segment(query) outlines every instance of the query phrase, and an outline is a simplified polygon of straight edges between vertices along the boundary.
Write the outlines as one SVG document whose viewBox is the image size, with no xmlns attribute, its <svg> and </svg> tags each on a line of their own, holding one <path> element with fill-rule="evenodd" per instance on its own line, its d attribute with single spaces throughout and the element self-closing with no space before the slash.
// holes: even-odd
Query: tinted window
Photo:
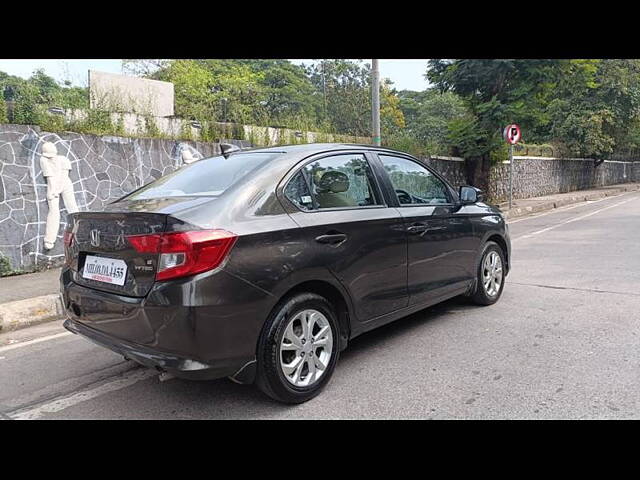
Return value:
<svg viewBox="0 0 640 480">
<path fill-rule="evenodd" d="M 319 208 L 339 208 L 371 206 L 380 204 L 375 187 L 374 178 L 370 167 L 363 154 L 349 154 L 326 157 L 310 163 L 303 167 L 297 175 L 293 177 L 285 189 L 285 193 L 295 204 L 304 209 Z"/>
<path fill-rule="evenodd" d="M 228 157 L 220 156 L 200 160 L 184 167 L 151 183 L 139 190 L 126 197 L 127 200 L 143 199 L 190 195 L 215 196 L 221 195 L 228 188 L 264 163 L 282 154 L 280 153 L 237 153 Z"/>
<path fill-rule="evenodd" d="M 385 155 L 378 155 L 381 161 L 390 178 L 400 204 L 404 205 L 409 204 L 437 204 L 450 203 L 449 193 L 444 183 L 425 168 L 417 163 L 407 159 Z"/>
</svg>

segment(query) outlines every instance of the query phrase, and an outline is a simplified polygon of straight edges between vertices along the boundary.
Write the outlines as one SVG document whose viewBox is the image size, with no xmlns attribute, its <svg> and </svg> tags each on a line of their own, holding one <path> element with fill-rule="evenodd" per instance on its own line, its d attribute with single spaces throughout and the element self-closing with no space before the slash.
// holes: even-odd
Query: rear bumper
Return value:
<svg viewBox="0 0 640 480">
<path fill-rule="evenodd" d="M 111 337 L 99 331 L 85 325 L 68 317 L 63 326 L 72 333 L 81 335 L 100 346 L 108 349 L 140 364 L 148 367 L 168 372 L 178 377 L 196 380 L 205 380 L 233 376 L 240 373 L 244 366 L 240 364 L 219 366 L 205 364 L 195 360 L 157 351 L 146 347 Z M 247 368 L 252 367 L 248 361 Z"/>
<path fill-rule="evenodd" d="M 255 372 L 255 356 L 257 341 L 264 320 L 265 302 L 264 295 L 243 283 L 239 286 L 234 277 L 219 273 L 214 286 L 208 278 L 207 292 L 222 292 L 215 298 L 193 295 L 198 288 L 197 284 L 163 284 L 143 298 L 127 297 L 86 287 L 73 282 L 69 270 L 63 270 L 61 277 L 61 295 L 67 318 L 64 325 L 69 331 L 83 336 L 97 344 L 145 366 L 165 371 L 182 378 L 207 380 L 229 376 L 241 383 L 251 383 Z M 239 302 L 238 295 L 243 296 L 244 302 Z"/>
</svg>

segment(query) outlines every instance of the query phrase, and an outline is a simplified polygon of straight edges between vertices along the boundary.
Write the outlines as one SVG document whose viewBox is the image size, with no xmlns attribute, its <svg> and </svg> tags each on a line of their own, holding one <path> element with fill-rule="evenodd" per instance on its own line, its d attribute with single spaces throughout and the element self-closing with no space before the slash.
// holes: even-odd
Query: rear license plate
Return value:
<svg viewBox="0 0 640 480">
<path fill-rule="evenodd" d="M 85 261 L 82 277 L 96 281 L 123 286 L 126 280 L 127 266 L 125 261 L 118 259 L 114 259 L 87 255 Z"/>
</svg>

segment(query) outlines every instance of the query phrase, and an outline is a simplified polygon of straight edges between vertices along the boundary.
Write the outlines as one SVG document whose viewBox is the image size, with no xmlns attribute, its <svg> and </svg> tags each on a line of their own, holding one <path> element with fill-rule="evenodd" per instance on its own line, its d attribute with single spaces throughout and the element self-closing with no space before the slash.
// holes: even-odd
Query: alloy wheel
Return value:
<svg viewBox="0 0 640 480">
<path fill-rule="evenodd" d="M 282 372 L 287 380 L 296 387 L 307 387 L 316 383 L 322 376 L 328 368 L 333 349 L 333 336 L 330 324 L 325 315 L 315 309 L 306 309 L 293 316 L 285 329 L 280 345 L 280 365 Z"/>
<path fill-rule="evenodd" d="M 489 297 L 495 297 L 499 293 L 503 278 L 503 271 L 502 260 L 496 251 L 490 251 L 485 257 L 483 264 L 483 273 L 482 277 L 484 289 L 486 293 Z"/>
</svg>

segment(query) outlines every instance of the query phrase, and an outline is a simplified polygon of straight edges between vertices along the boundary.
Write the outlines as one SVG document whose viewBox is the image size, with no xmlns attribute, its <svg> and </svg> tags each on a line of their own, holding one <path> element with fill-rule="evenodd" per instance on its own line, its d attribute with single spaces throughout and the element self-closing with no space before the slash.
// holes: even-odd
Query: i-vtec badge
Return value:
<svg viewBox="0 0 640 480">
<path fill-rule="evenodd" d="M 98 229 L 94 229 L 90 231 L 90 242 L 93 247 L 99 247 L 100 245 L 100 232 Z"/>
</svg>

